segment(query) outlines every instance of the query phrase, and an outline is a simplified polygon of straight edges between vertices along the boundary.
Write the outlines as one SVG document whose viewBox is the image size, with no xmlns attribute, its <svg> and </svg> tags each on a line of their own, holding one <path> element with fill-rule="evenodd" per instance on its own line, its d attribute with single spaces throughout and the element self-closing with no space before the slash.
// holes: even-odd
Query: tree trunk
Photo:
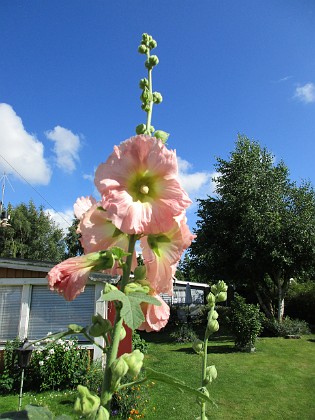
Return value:
<svg viewBox="0 0 315 420">
<path fill-rule="evenodd" d="M 255 293 L 258 299 L 260 305 L 263 310 L 268 318 L 273 318 L 274 314 L 272 309 L 272 305 L 270 305 L 269 304 L 269 309 L 268 307 L 264 302 L 260 293 L 258 290 L 255 290 Z M 270 301 L 269 303 L 270 304 Z"/>
</svg>

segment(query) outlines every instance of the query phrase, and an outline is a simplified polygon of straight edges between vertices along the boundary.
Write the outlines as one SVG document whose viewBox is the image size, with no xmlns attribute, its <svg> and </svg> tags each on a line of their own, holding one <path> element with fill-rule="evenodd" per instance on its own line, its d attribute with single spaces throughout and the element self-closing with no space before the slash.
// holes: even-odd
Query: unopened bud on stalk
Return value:
<svg viewBox="0 0 315 420">
<path fill-rule="evenodd" d="M 99 337 L 104 335 L 111 330 L 112 326 L 111 322 L 107 319 L 103 319 L 103 317 L 99 314 L 92 316 L 92 323 L 93 323 L 89 330 L 89 334 L 93 337 Z"/>
<path fill-rule="evenodd" d="M 121 342 L 126 336 L 126 329 L 122 326 L 121 325 L 120 334 L 120 338 L 119 338 Z"/>
<path fill-rule="evenodd" d="M 125 361 L 122 356 L 121 356 L 112 363 L 110 368 L 111 368 L 112 375 L 111 388 L 112 391 L 115 391 L 120 382 L 120 381 L 127 373 L 129 368 L 128 365 Z"/>
<path fill-rule="evenodd" d="M 140 89 L 148 88 L 149 86 L 149 82 L 147 78 L 144 78 L 140 80 L 139 85 Z"/>
<path fill-rule="evenodd" d="M 147 47 L 145 45 L 141 44 L 140 46 L 139 44 L 138 51 L 140 54 L 146 54 L 147 52 Z"/>
<path fill-rule="evenodd" d="M 144 124 L 139 124 L 136 128 L 136 133 L 139 135 L 144 134 L 146 130 L 146 125 Z"/>
<path fill-rule="evenodd" d="M 161 130 L 157 130 L 156 132 L 155 130 L 154 137 L 155 137 L 161 140 L 163 144 L 165 144 L 169 137 L 169 133 L 166 132 Z"/>
<path fill-rule="evenodd" d="M 141 370 L 143 364 L 144 354 L 139 351 L 141 350 L 137 349 L 130 353 L 126 353 L 122 356 L 127 364 L 129 368 L 128 372 L 128 376 L 133 377 L 131 378 L 138 376 Z"/>
<path fill-rule="evenodd" d="M 220 292 L 216 297 L 216 301 L 218 302 L 222 302 L 227 300 L 227 292 Z"/>
<path fill-rule="evenodd" d="M 156 104 L 158 104 L 162 102 L 163 101 L 163 97 L 162 97 L 161 93 L 157 92 L 153 92 L 153 102 Z"/>
<path fill-rule="evenodd" d="M 100 399 L 98 396 L 94 395 L 91 394 L 87 387 L 80 385 L 78 385 L 77 389 L 79 394 L 75 402 L 74 407 L 74 411 L 78 414 L 84 416 L 90 415 L 98 409 L 100 404 Z"/>
<path fill-rule="evenodd" d="M 110 416 L 108 411 L 105 407 L 101 406 L 100 406 L 96 416 L 95 419 L 96 420 L 110 420 Z"/>
<path fill-rule="evenodd" d="M 210 307 L 213 307 L 215 304 L 216 300 L 214 294 L 210 292 L 207 297 L 207 301 Z"/>
<path fill-rule="evenodd" d="M 218 313 L 215 309 L 212 313 L 212 319 L 216 320 L 217 319 L 218 319 L 219 314 Z"/>
<path fill-rule="evenodd" d="M 217 377 L 217 371 L 214 365 L 213 365 L 206 367 L 206 377 L 204 381 L 204 385 L 205 385 L 212 382 L 213 379 L 214 381 Z"/>
<path fill-rule="evenodd" d="M 193 343 L 192 348 L 193 346 L 194 351 L 198 354 L 201 355 L 203 354 L 204 346 L 204 342 L 202 340 L 198 339 L 196 339 Z"/>
<path fill-rule="evenodd" d="M 140 265 L 142 266 L 137 266 L 134 271 L 134 279 L 137 280 L 145 280 L 146 276 L 146 266 L 144 265 Z"/>
</svg>

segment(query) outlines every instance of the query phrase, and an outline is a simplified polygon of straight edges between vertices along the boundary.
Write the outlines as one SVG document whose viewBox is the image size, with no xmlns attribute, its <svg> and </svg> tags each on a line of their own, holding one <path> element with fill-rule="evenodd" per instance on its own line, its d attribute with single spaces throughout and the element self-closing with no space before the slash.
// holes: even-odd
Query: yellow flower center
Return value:
<svg viewBox="0 0 315 420">
<path fill-rule="evenodd" d="M 149 187 L 146 185 L 142 185 L 140 188 L 140 193 L 143 194 L 147 195 L 149 192 Z"/>
</svg>

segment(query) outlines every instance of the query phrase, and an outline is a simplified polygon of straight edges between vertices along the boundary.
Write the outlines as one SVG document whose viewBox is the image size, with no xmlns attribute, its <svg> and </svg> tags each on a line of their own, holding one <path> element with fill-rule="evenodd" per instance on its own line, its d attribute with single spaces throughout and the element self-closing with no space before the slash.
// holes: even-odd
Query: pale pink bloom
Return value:
<svg viewBox="0 0 315 420">
<path fill-rule="evenodd" d="M 160 306 L 144 303 L 140 304 L 145 317 L 145 320 L 138 329 L 140 330 L 144 330 L 148 332 L 154 331 L 158 331 L 162 328 L 165 327 L 169 319 L 170 313 L 170 308 L 159 295 L 155 294 L 153 296 L 160 301 L 162 305 Z"/>
<path fill-rule="evenodd" d="M 77 219 L 81 220 L 85 212 L 86 213 L 92 206 L 92 205 L 96 203 L 96 199 L 94 197 L 90 196 L 86 197 L 79 197 L 76 201 L 74 205 L 74 213 Z"/>
<path fill-rule="evenodd" d="M 47 275 L 48 283 L 50 290 L 54 290 L 63 295 L 66 300 L 70 301 L 76 298 L 84 289 L 91 271 L 96 265 L 98 261 L 97 258 L 98 253 L 93 254 L 83 255 L 82 256 L 70 258 L 60 263 L 51 269 Z"/>
<path fill-rule="evenodd" d="M 109 249 L 114 246 L 121 248 L 126 252 L 128 251 L 129 241 L 129 236 L 118 229 L 115 226 L 107 217 L 107 212 L 102 207 L 100 202 L 95 202 L 82 216 L 77 231 L 81 234 L 80 241 L 85 253 L 90 253 Z M 110 270 L 105 271 L 113 275 L 120 274 L 122 271 L 117 264 Z M 134 252 L 133 256 L 132 269 L 133 269 L 137 266 L 136 253 Z"/>
<path fill-rule="evenodd" d="M 156 138 L 143 135 L 137 135 L 114 147 L 114 151 L 105 163 L 101 164 L 97 169 L 95 177 L 95 184 L 102 195 L 102 203 L 107 212 L 107 217 L 122 231 L 129 234 L 154 234 L 167 231 L 172 227 L 174 217 L 180 214 L 192 203 L 185 191 L 181 188 L 178 178 L 178 171 L 176 155 L 175 151 L 168 150 L 162 142 Z"/>
<path fill-rule="evenodd" d="M 182 254 L 190 245 L 195 236 L 191 233 L 187 224 L 184 211 L 181 216 L 177 217 L 173 222 L 173 226 L 168 232 L 157 235 L 151 235 L 141 238 L 141 245 L 143 252 L 144 263 L 147 269 L 146 279 L 150 282 L 151 287 L 158 293 L 166 293 L 172 296 L 173 292 L 173 284 L 172 279 L 175 274 L 177 265 L 180 259 Z"/>
</svg>

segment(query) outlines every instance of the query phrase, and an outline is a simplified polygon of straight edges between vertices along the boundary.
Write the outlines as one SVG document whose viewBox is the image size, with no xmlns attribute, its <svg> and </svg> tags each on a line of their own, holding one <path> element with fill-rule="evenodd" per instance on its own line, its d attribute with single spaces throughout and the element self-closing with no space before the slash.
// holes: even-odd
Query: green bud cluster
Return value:
<svg viewBox="0 0 315 420">
<path fill-rule="evenodd" d="M 216 303 L 225 301 L 227 298 L 227 293 L 228 287 L 224 281 L 220 280 L 217 284 L 211 286 L 211 292 L 208 294 L 207 299 L 209 309 L 207 326 L 205 335 L 208 340 L 210 335 L 218 331 L 219 329 L 219 324 L 217 320 L 218 318 L 218 312 L 214 309 Z"/>
<path fill-rule="evenodd" d="M 142 368 L 143 364 L 144 354 L 140 352 L 141 351 L 137 349 L 130 353 L 126 353 L 121 356 L 117 359 L 111 364 L 111 389 L 113 393 L 118 387 L 122 378 L 127 375 L 132 378 L 134 378 L 138 376 Z"/>
<path fill-rule="evenodd" d="M 154 38 L 146 33 L 145 32 L 142 36 L 142 39 L 140 44 L 138 48 L 138 52 L 142 54 L 149 54 L 149 52 L 153 49 L 157 47 L 157 42 L 153 39 Z"/>
<path fill-rule="evenodd" d="M 151 126 L 151 120 L 152 114 L 153 104 L 159 104 L 164 100 L 160 92 L 152 92 L 152 71 L 154 67 L 158 65 L 160 59 L 155 55 L 150 55 L 152 49 L 157 47 L 157 42 L 153 39 L 151 35 L 144 33 L 139 47 L 138 48 L 138 52 L 146 55 L 145 67 L 148 71 L 148 78 L 144 78 L 139 81 L 139 86 L 142 91 L 140 97 L 141 103 L 141 107 L 147 114 L 147 124 L 139 124 L 136 128 L 136 132 L 138 135 L 145 134 L 150 135 L 154 132 L 153 136 L 161 140 L 165 144 L 169 135 L 168 133 L 158 130 L 156 133 L 154 127 Z"/>
<path fill-rule="evenodd" d="M 134 271 L 134 279 L 140 281 L 145 280 L 146 278 L 146 266 L 144 265 L 139 265 L 141 266 L 137 266 Z"/>
</svg>

